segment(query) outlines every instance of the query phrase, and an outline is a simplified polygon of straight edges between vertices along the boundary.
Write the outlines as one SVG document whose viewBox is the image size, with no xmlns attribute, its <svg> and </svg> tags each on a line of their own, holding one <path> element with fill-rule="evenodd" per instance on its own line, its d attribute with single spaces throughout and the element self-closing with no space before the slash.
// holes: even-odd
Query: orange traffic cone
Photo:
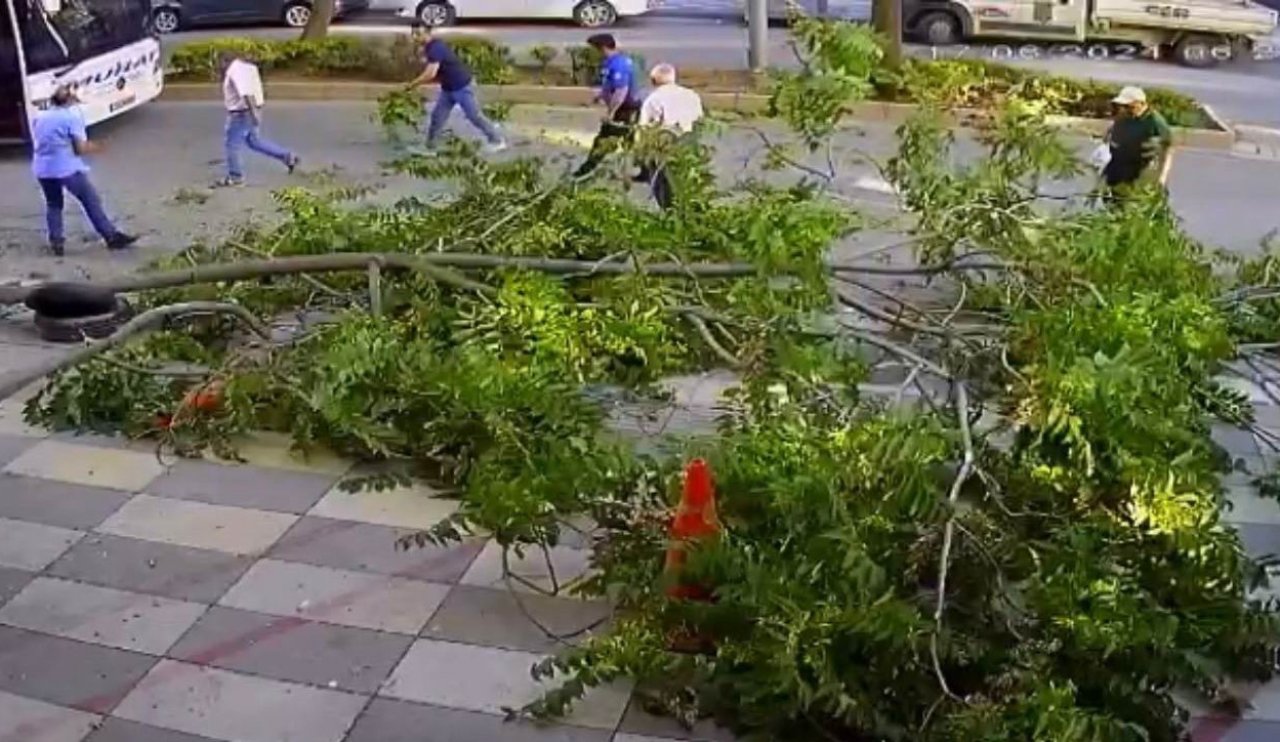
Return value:
<svg viewBox="0 0 1280 742">
<path fill-rule="evenodd" d="M 701 586 L 680 584 L 679 577 L 687 558 L 687 542 L 701 540 L 718 533 L 720 529 L 710 471 L 704 459 L 695 459 L 686 466 L 682 497 L 672 522 L 670 533 L 672 541 L 666 552 L 665 570 L 671 583 L 667 590 L 668 597 L 680 599 L 709 600 L 711 591 Z"/>
</svg>

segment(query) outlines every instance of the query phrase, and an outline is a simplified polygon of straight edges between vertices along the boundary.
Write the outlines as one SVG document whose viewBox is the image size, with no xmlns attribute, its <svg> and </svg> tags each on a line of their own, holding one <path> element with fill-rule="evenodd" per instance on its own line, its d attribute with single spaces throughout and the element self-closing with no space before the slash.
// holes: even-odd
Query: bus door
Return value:
<svg viewBox="0 0 1280 742">
<path fill-rule="evenodd" d="M 1051 39 L 1065 41 L 1082 41 L 1085 37 L 1088 14 L 1088 0 L 996 0 L 991 2 L 976 0 L 973 4 L 974 35 L 992 35 L 1034 39 Z"/>
<path fill-rule="evenodd" d="M 7 0 L 0 0 L 0 141 L 21 139 L 25 136 L 26 122 L 26 110 L 24 76 L 20 65 L 19 46 L 15 33 L 15 22 Z"/>
</svg>

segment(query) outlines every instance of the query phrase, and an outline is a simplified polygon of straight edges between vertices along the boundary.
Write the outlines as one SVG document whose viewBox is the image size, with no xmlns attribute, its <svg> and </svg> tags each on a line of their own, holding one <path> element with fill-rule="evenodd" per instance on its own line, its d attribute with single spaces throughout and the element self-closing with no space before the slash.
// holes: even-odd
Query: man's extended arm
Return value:
<svg viewBox="0 0 1280 742">
<path fill-rule="evenodd" d="M 406 85 L 406 90 L 412 90 L 425 85 L 431 82 L 436 78 L 439 68 L 439 62 L 429 62 L 421 73 Z"/>
</svg>

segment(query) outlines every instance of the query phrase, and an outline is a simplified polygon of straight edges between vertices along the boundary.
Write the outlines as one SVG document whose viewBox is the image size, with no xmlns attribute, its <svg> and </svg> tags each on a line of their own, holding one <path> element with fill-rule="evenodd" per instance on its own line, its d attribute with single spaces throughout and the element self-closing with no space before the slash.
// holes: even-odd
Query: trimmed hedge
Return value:
<svg viewBox="0 0 1280 742">
<path fill-rule="evenodd" d="M 879 99 L 914 103 L 928 98 L 950 107 L 987 108 L 1011 96 L 1044 103 L 1048 113 L 1106 119 L 1118 85 L 1051 75 L 981 60 L 910 61 L 889 81 L 877 81 Z M 289 40 L 260 40 L 230 37 L 182 45 L 174 51 L 169 62 L 170 74 L 177 79 L 217 81 L 217 58 L 223 50 L 234 50 L 255 61 L 264 70 L 309 77 L 332 77 L 389 82 L 407 81 L 420 72 L 422 66 L 419 51 L 407 35 L 388 39 L 333 36 L 317 41 Z M 567 47 L 564 54 L 544 45 L 533 52 L 529 64 L 518 65 L 508 46 L 480 37 L 452 37 L 448 42 L 482 84 L 528 83 L 533 84 L 593 85 L 602 59 L 596 50 L 586 45 Z M 1211 129 L 1218 128 L 1193 98 L 1166 89 L 1152 88 L 1146 91 L 1153 106 L 1174 126 Z M 551 67 L 555 58 L 568 58 L 569 69 Z M 684 79 L 697 86 L 698 71 L 685 72 Z M 646 69 L 645 59 L 635 56 L 638 70 Z"/>
</svg>

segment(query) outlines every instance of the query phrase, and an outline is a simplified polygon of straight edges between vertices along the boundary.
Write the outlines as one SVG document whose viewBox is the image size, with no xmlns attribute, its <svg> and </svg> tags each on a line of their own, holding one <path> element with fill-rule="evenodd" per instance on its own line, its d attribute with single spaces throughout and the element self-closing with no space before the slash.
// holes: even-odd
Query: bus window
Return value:
<svg viewBox="0 0 1280 742">
<path fill-rule="evenodd" d="M 18 13 L 28 74 L 75 64 L 88 58 L 145 38 L 149 35 L 149 2 L 145 0 L 64 0 L 58 13 L 50 14 L 45 11 L 41 0 L 14 0 Z"/>
</svg>

